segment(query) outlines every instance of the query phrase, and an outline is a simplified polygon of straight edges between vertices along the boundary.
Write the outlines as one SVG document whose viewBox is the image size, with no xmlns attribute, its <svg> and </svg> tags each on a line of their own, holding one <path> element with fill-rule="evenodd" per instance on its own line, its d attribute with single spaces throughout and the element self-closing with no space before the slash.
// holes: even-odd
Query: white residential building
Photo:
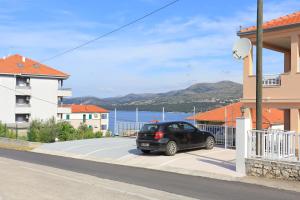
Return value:
<svg viewBox="0 0 300 200">
<path fill-rule="evenodd" d="M 32 120 L 35 119 L 47 120 L 53 117 L 56 119 L 61 118 L 64 113 L 70 113 L 72 109 L 60 106 L 64 97 L 70 97 L 72 94 L 72 90 L 63 88 L 63 81 L 68 79 L 69 75 L 32 60 L 19 55 L 13 55 L 8 57 L 0 59 L 0 122 L 8 124 L 26 124 Z"/>
<path fill-rule="evenodd" d="M 95 132 L 101 131 L 101 132 L 105 133 L 108 131 L 109 127 L 109 111 L 105 109 L 95 105 L 79 105 L 74 104 L 70 105 L 65 105 L 66 107 L 71 108 L 71 112 L 70 114 L 64 113 L 61 119 L 61 120 L 68 121 L 74 128 L 78 128 L 81 124 L 85 124 Z"/>
</svg>

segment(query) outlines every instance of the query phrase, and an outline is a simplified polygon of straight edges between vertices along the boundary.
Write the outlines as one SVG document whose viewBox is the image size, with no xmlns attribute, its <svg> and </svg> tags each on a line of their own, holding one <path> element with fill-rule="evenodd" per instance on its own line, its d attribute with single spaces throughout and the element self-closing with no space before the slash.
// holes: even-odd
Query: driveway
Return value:
<svg viewBox="0 0 300 200">
<path fill-rule="evenodd" d="M 180 173 L 194 175 L 208 176 L 211 177 L 217 176 L 218 178 L 229 179 L 240 176 L 235 171 L 235 150 L 228 149 L 226 150 L 221 147 L 216 147 L 212 150 L 207 150 L 203 149 L 197 150 L 180 152 L 174 156 L 168 157 L 161 153 L 156 153 L 148 155 L 144 155 L 140 151 L 136 149 L 135 139 L 129 138 L 103 138 L 99 139 L 94 139 L 60 142 L 48 144 L 45 144 L 33 150 L 35 152 L 51 154 L 64 156 L 110 163 L 154 169 Z"/>
</svg>

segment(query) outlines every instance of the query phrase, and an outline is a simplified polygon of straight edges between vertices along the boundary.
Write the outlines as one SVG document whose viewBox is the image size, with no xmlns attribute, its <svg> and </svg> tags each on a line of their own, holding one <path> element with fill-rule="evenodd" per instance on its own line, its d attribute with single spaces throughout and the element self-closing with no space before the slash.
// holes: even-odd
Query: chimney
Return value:
<svg viewBox="0 0 300 200">
<path fill-rule="evenodd" d="M 23 61 L 25 64 L 26 59 L 23 55 L 22 59 L 22 63 Z"/>
</svg>

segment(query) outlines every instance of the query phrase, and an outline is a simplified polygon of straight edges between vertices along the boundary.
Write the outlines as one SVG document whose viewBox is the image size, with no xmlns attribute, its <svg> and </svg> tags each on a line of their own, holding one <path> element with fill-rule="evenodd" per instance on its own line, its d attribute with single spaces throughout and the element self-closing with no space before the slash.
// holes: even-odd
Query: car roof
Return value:
<svg viewBox="0 0 300 200">
<path fill-rule="evenodd" d="M 177 123 L 185 123 L 190 124 L 190 123 L 183 121 L 168 121 L 166 122 L 158 122 L 154 123 L 156 122 L 152 123 L 146 123 L 146 125 L 157 125 L 161 126 L 166 125 Z"/>
</svg>

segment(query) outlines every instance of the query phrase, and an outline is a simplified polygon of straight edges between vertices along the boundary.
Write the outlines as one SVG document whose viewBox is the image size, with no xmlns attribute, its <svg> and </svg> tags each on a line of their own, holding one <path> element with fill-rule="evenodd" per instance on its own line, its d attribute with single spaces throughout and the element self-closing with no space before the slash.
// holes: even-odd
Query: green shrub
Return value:
<svg viewBox="0 0 300 200">
<path fill-rule="evenodd" d="M 89 128 L 86 124 L 82 124 L 78 127 L 77 132 L 77 133 L 80 138 L 78 139 L 86 139 L 95 138 L 95 134 L 93 132 L 93 128 Z"/>
<path fill-rule="evenodd" d="M 47 143 L 54 142 L 58 132 L 58 128 L 54 118 L 51 119 L 46 121 L 45 122 L 40 120 L 35 120 L 31 122 L 27 136 L 29 141 L 38 142 L 43 142 Z"/>
<path fill-rule="evenodd" d="M 4 137 L 14 139 L 16 138 L 16 133 L 8 128 L 7 127 L 4 123 L 3 125 L 0 121 L 0 137 Z"/>
<path fill-rule="evenodd" d="M 42 128 L 42 121 L 37 120 L 33 120 L 30 124 L 30 125 L 29 129 L 27 133 L 27 137 L 29 141 L 38 142 L 39 140 L 39 135 L 40 131 Z"/>
<path fill-rule="evenodd" d="M 29 141 L 40 142 L 46 142 L 44 143 L 54 142 L 56 137 L 57 138 L 61 141 L 73 140 L 82 139 L 99 138 L 103 137 L 103 133 L 99 131 L 99 132 L 94 133 L 92 128 L 88 127 L 86 124 L 82 124 L 76 129 L 70 124 L 67 122 L 60 122 L 56 123 L 54 118 L 46 121 L 37 120 L 33 120 L 30 124 L 29 130 L 27 134 L 27 137 Z M 105 135 L 106 137 L 111 135 L 112 134 L 108 131 Z M 0 125 L 0 131 L 2 130 Z"/>
<path fill-rule="evenodd" d="M 99 131 L 95 133 L 95 138 L 102 138 L 103 137 L 103 133 L 100 131 Z"/>
<path fill-rule="evenodd" d="M 105 137 L 111 137 L 112 135 L 112 133 L 108 130 L 105 135 Z"/>
<path fill-rule="evenodd" d="M 72 125 L 70 123 L 66 122 L 61 122 L 57 123 L 57 138 L 61 141 L 65 141 L 77 139 L 76 131 Z"/>
</svg>

